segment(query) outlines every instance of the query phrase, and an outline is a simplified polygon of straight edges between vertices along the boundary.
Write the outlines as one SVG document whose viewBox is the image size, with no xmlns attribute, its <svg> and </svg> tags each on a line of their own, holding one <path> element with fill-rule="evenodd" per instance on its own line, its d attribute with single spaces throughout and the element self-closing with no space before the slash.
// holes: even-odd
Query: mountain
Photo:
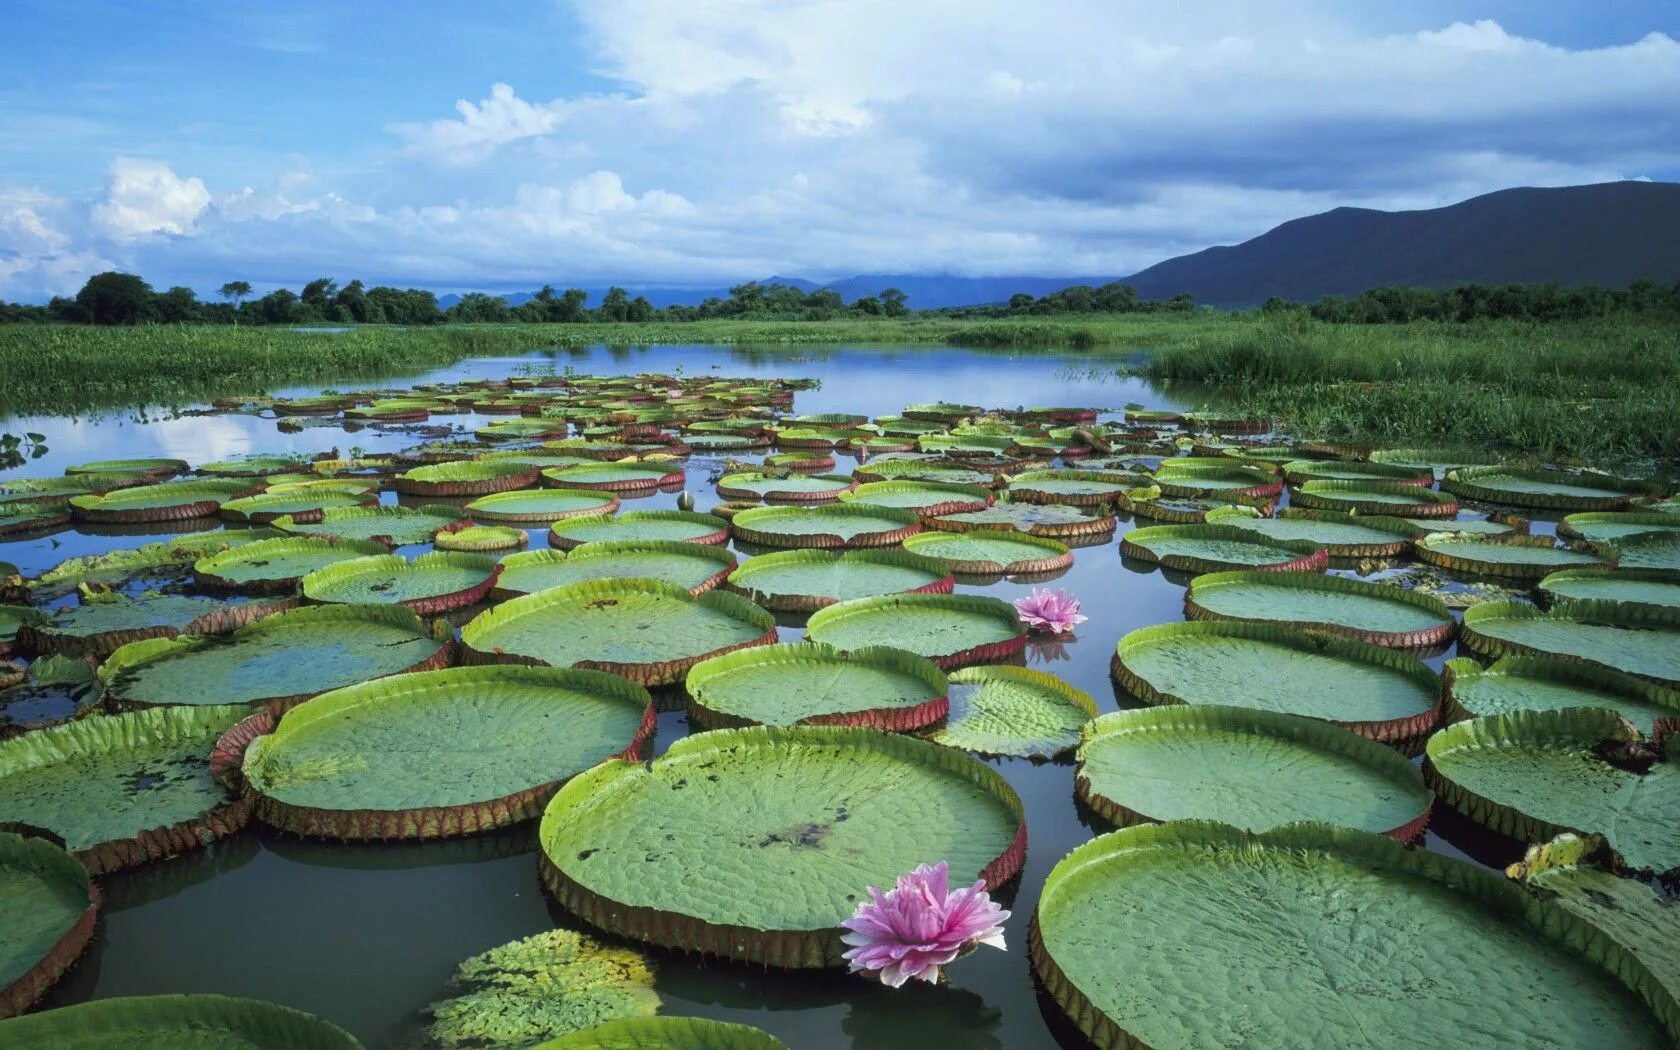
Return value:
<svg viewBox="0 0 1680 1050">
<path fill-rule="evenodd" d="M 1621 288 L 1644 276 L 1668 285 L 1680 279 L 1680 184 L 1625 181 L 1563 188 L 1517 188 L 1490 193 L 1442 208 L 1395 212 L 1345 207 L 1294 220 L 1238 245 L 1212 248 L 1160 262 L 1127 278 L 1143 298 L 1158 299 L 1188 291 L 1199 305 L 1251 307 L 1272 296 L 1311 302 L 1329 294 L 1352 296 L 1376 286 L 1446 287 L 1464 282 L 1584 284 Z"/>
</svg>

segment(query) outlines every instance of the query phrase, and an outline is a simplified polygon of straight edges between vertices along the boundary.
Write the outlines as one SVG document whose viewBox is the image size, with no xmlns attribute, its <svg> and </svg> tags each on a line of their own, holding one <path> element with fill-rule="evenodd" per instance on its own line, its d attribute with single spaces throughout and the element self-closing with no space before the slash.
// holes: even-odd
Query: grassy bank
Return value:
<svg viewBox="0 0 1680 1050">
<path fill-rule="evenodd" d="M 1295 317 L 1201 331 L 1164 347 L 1149 361 L 1148 376 L 1174 390 L 1216 384 L 1221 404 L 1266 414 L 1305 436 L 1381 443 L 1456 445 L 1508 451 L 1558 461 L 1680 460 L 1680 333 L 1668 324 L 1627 320 L 1543 324 L 1505 321 L 1472 324 L 1336 325 Z"/>
<path fill-rule="evenodd" d="M 723 320 L 682 323 L 480 326 L 442 326 L 408 329 L 365 327 L 333 335 L 267 327 L 157 326 L 130 328 L 0 325 L 0 416 L 31 413 L 72 412 L 140 404 L 178 404 L 305 383 L 329 385 L 376 377 L 412 374 L 474 356 L 511 355 L 547 348 L 607 343 L 616 345 L 697 344 L 778 346 L 860 344 L 1050 347 L 1148 347 L 1166 345 L 1232 323 L 1223 319 L 1123 315 L 1056 319 L 1011 319 L 977 322 L 940 318 L 775 322 Z"/>
</svg>

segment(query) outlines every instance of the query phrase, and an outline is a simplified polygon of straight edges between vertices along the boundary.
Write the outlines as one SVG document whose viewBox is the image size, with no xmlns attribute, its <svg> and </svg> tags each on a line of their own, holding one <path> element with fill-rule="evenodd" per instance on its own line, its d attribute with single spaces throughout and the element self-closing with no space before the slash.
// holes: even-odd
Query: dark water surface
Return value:
<svg viewBox="0 0 1680 1050">
<path fill-rule="evenodd" d="M 103 997 L 171 992 L 213 992 L 269 999 L 321 1015 L 354 1032 L 371 1047 L 412 1045 L 426 1004 L 436 998 L 460 959 L 573 919 L 548 898 L 537 880 L 534 825 L 464 840 L 414 845 L 350 845 L 302 840 L 254 826 L 195 855 L 104 878 L 108 907 L 96 941 L 77 968 L 48 996 L 47 1007 Z M 696 1014 L 759 1025 L 796 1048 L 1034 1048 L 1060 1045 L 1036 994 L 1025 952 L 1028 919 L 1048 870 L 1068 851 L 1105 828 L 1074 805 L 1072 764 L 993 760 L 1025 802 L 1030 846 L 1019 888 L 1010 888 L 1009 951 L 980 950 L 951 967 L 948 985 L 889 990 L 837 971 L 792 974 L 650 949 L 666 1014 Z M 822 387 L 797 394 L 796 412 L 895 413 L 908 403 L 946 400 L 1002 407 L 1049 405 L 1183 407 L 1137 379 L 1116 375 L 1123 357 L 1087 352 L 834 348 L 745 349 L 665 346 L 475 359 L 391 384 L 515 375 L 545 368 L 606 375 L 648 371 L 820 378 Z M 120 412 L 92 422 L 45 417 L 3 422 L 0 429 L 39 431 L 48 437 L 49 454 L 1 477 L 59 474 L 66 465 L 99 458 L 172 456 L 199 463 L 255 452 L 386 451 L 418 443 L 415 435 L 323 427 L 282 435 L 271 420 L 243 414 L 148 418 Z M 1117 639 L 1137 627 L 1180 620 L 1185 578 L 1122 561 L 1113 541 L 1077 550 L 1074 568 L 1051 585 L 1077 594 L 1090 618 L 1074 639 L 1032 644 L 1027 662 L 1090 692 L 1104 712 L 1120 705 L 1106 669 Z M 68 530 L 0 545 L 0 557 L 34 574 L 72 555 L 140 545 L 170 535 L 93 535 Z M 694 457 L 687 482 L 702 511 L 720 502 L 706 479 L 722 459 Z M 958 588 L 1012 600 L 1031 588 L 1002 582 Z M 688 732 L 684 716 L 661 716 L 659 749 Z M 674 495 L 624 500 L 625 510 L 675 506 Z M 494 417 L 438 416 L 437 421 L 471 429 Z M 1428 848 L 1464 855 L 1431 830 Z M 1508 859 L 1495 846 L 1483 858 L 1498 864 Z M 542 530 L 533 530 L 533 549 L 545 546 Z"/>
</svg>

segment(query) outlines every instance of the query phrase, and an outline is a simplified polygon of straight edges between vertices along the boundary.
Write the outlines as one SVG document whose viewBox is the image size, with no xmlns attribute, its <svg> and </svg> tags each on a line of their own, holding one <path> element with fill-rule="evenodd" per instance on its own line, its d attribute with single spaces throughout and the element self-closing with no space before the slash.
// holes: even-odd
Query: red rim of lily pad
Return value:
<svg viewBox="0 0 1680 1050">
<path fill-rule="evenodd" d="M 69 501 L 73 520 L 96 524 L 140 524 L 183 521 L 217 515 L 223 503 L 262 492 L 266 486 L 259 479 L 251 479 L 254 483 L 246 487 L 192 501 L 166 506 L 123 509 L 106 509 L 99 506 L 100 496 L 91 493 L 73 498 Z M 193 482 L 164 482 L 160 485 L 177 484 L 185 485 Z"/>
<path fill-rule="evenodd" d="M 615 494 L 648 493 L 661 489 L 683 485 L 686 476 L 684 468 L 679 464 L 663 464 L 646 461 L 639 461 L 633 464 L 603 464 L 601 468 L 586 468 L 604 470 L 613 466 L 632 466 L 658 468 L 659 472 L 649 471 L 643 476 L 591 481 L 587 477 L 565 476 L 567 472 L 587 469 L 582 467 L 550 468 L 541 472 L 545 485 L 557 487 L 610 492 Z"/>
<path fill-rule="evenodd" d="M 103 896 L 98 884 L 89 879 L 86 869 L 79 864 L 57 836 L 43 829 L 11 827 L 6 829 L 26 841 L 37 838 L 63 855 L 54 861 L 69 870 L 73 863 L 82 870 L 78 873 L 70 870 L 65 873 L 86 884 L 88 904 L 77 919 L 34 965 L 0 989 L 0 1019 L 18 1016 L 35 1004 L 75 963 L 90 942 L 97 926 Z"/>
<path fill-rule="evenodd" d="M 802 549 L 849 549 L 896 546 L 906 537 L 920 532 L 922 527 L 919 517 L 914 513 L 869 505 L 837 503 L 816 508 L 786 507 L 766 507 L 741 510 L 730 518 L 730 531 L 738 539 L 764 547 Z M 856 533 L 848 537 L 837 533 L 781 533 L 759 527 L 767 522 L 813 515 L 867 518 L 896 523 L 896 528 Z"/>
<path fill-rule="evenodd" d="M 456 464 L 443 463 L 424 466 L 396 475 L 391 482 L 395 491 L 405 495 L 448 497 L 489 495 L 493 493 L 533 487 L 537 483 L 541 472 L 536 466 L 477 477 L 449 478 L 445 470 L 444 475 L 435 479 L 424 476 L 418 478 L 410 476 L 438 468 L 447 468 Z"/>
<path fill-rule="evenodd" d="M 163 625 L 98 632 L 82 635 L 65 634 L 43 629 L 44 625 L 26 621 L 20 624 L 13 644 L 17 652 L 38 657 L 57 655 L 104 659 L 123 646 L 133 642 L 156 638 L 170 639 L 185 635 L 216 635 L 229 633 L 273 615 L 298 607 L 300 599 L 292 597 L 274 600 L 228 603 L 211 610 L 180 627 Z"/>
</svg>

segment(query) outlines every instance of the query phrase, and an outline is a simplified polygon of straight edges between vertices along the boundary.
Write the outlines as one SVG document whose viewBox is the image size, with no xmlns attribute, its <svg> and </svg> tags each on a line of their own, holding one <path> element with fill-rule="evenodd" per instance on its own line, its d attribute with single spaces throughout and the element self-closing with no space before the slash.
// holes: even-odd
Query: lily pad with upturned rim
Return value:
<svg viewBox="0 0 1680 1050">
<path fill-rule="evenodd" d="M 178 521 L 214 515 L 224 503 L 255 492 L 262 486 L 258 481 L 233 479 L 229 480 L 193 480 L 171 481 L 114 490 L 103 494 L 76 496 L 69 500 L 73 517 L 78 521 L 105 524 L 116 524 Z"/>
<path fill-rule="evenodd" d="M 1216 496 L 1236 502 L 1271 501 L 1283 491 L 1283 480 L 1264 468 L 1248 466 L 1226 460 L 1202 459 L 1191 460 L 1170 458 L 1162 461 L 1149 481 L 1165 495 L 1190 498 Z"/>
<path fill-rule="evenodd" d="M 533 1050 L 788 1050 L 787 1044 L 762 1030 L 747 1025 L 687 1016 L 659 1016 L 614 1020 L 593 1028 L 561 1036 L 540 1045 Z"/>
<path fill-rule="evenodd" d="M 614 513 L 621 503 L 614 494 L 590 490 L 544 488 L 512 490 L 480 497 L 467 504 L 464 511 L 475 520 L 487 522 L 548 523 L 564 519 Z"/>
<path fill-rule="evenodd" d="M 450 497 L 479 496 L 534 487 L 541 473 L 538 468 L 515 461 L 498 460 L 444 462 L 419 466 L 396 475 L 391 483 L 398 493 L 421 496 Z"/>
<path fill-rule="evenodd" d="M 27 502 L 14 505 L 10 510 L 0 510 L 0 537 L 29 532 L 40 532 L 68 525 L 72 519 L 71 510 L 63 504 Z"/>
<path fill-rule="evenodd" d="M 1485 669 L 1474 660 L 1462 657 L 1447 661 L 1442 673 L 1447 715 L 1452 720 L 1494 716 L 1522 710 L 1555 710 L 1580 707 L 1606 708 L 1614 711 L 1647 736 L 1659 720 L 1680 718 L 1680 692 L 1607 668 L 1545 656 L 1504 656 Z"/>
<path fill-rule="evenodd" d="M 226 549 L 199 559 L 193 566 L 195 584 L 203 588 L 257 594 L 290 593 L 306 574 L 336 562 L 385 552 L 385 545 L 369 540 L 342 540 L 326 537 L 291 536 L 260 541 Z"/>
<path fill-rule="evenodd" d="M 943 745 L 984 754 L 1047 760 L 1070 751 L 1078 745 L 1081 727 L 1097 716 L 1096 704 L 1087 693 L 1054 676 L 1041 671 L 1009 665 L 967 667 L 950 675 L 950 709 L 945 725 L 933 732 L 929 738 Z"/>
<path fill-rule="evenodd" d="M 928 482 L 906 481 L 867 482 L 839 496 L 842 502 L 883 506 L 913 511 L 924 518 L 945 514 L 983 510 L 995 501 L 990 490 L 977 486 L 950 485 Z"/>
<path fill-rule="evenodd" d="M 1323 569 L 1329 562 L 1324 547 L 1310 541 L 1270 539 L 1236 526 L 1205 523 L 1199 524 L 1153 526 L 1135 529 L 1123 536 L 1121 542 L 1121 555 L 1187 572 L 1198 573 L 1247 570 L 1280 572 Z"/>
<path fill-rule="evenodd" d="M 0 658 L 8 655 L 14 646 L 16 635 L 20 627 L 27 622 L 38 622 L 46 618 L 46 612 L 31 606 L 7 605 L 0 605 Z"/>
<path fill-rule="evenodd" d="M 100 892 L 90 883 L 88 870 L 66 849 L 44 837 L 0 831 L 0 896 L 7 904 L 0 912 L 0 1018 L 14 1017 L 30 1007 L 75 961 L 92 938 L 100 906 Z M 0 1037 L 8 1037 L 13 1027 L 8 1023 L 0 1026 Z"/>
<path fill-rule="evenodd" d="M 205 463 L 196 468 L 197 473 L 218 477 L 254 477 L 286 473 L 309 469 L 310 465 L 307 457 L 280 455 L 257 455 Z"/>
<path fill-rule="evenodd" d="M 768 502 L 822 503 L 837 500 L 852 490 L 856 483 L 850 476 L 792 473 L 785 476 L 748 472 L 725 474 L 717 483 L 717 493 L 727 500 L 764 500 Z"/>
<path fill-rule="evenodd" d="M 1505 466 L 1464 467 L 1450 472 L 1442 480 L 1442 489 L 1466 498 L 1514 506 L 1577 511 L 1612 510 L 1624 507 L 1636 496 L 1648 494 L 1643 484 L 1600 474 L 1514 468 Z"/>
<path fill-rule="evenodd" d="M 345 540 L 378 540 L 389 546 L 404 546 L 429 542 L 438 530 L 465 519 L 464 512 L 453 507 L 427 505 L 417 508 L 386 506 L 324 511 L 320 522 L 298 522 L 284 516 L 271 523 L 276 530 L 297 535 L 312 535 Z"/>
<path fill-rule="evenodd" d="M 1292 485 L 1314 480 L 1375 481 L 1424 486 L 1433 485 L 1434 475 L 1432 468 L 1374 462 L 1313 459 L 1299 459 L 1283 463 L 1282 468 L 1286 481 Z"/>
<path fill-rule="evenodd" d="M 680 486 L 686 475 L 680 463 L 638 461 L 634 462 L 606 462 L 543 470 L 542 475 L 546 484 L 559 488 L 607 491 L 620 494 L 645 493 L 661 488 Z"/>
<path fill-rule="evenodd" d="M 1043 504 L 1000 502 L 979 511 L 953 513 L 927 518 L 924 523 L 930 529 L 948 532 L 995 531 L 1009 530 L 1054 539 L 1077 539 L 1110 535 L 1118 525 L 1114 515 L 1105 511 L 1058 504 Z"/>
<path fill-rule="evenodd" d="M 529 542 L 529 534 L 519 526 L 504 524 L 480 524 L 468 521 L 461 521 L 439 529 L 432 539 L 436 551 L 489 554 L 523 549 Z"/>
<path fill-rule="evenodd" d="M 0 741 L 0 821 L 42 828 L 54 833 L 96 875 L 198 849 L 243 827 L 250 814 L 250 800 L 215 783 L 210 772 L 210 752 L 217 738 L 248 712 L 240 705 L 165 708 L 77 720 Z"/>
<path fill-rule="evenodd" d="M 1422 518 L 1453 518 L 1460 508 L 1456 500 L 1426 487 L 1375 482 L 1308 481 L 1291 491 L 1291 504 L 1310 509 L 1325 509 L 1360 513 Z"/>
<path fill-rule="evenodd" d="M 395 673 L 433 669 L 448 665 L 453 646 L 453 632 L 426 623 L 410 610 L 399 606 L 332 606 L 305 607 L 281 613 L 222 637 L 190 636 L 170 640 L 154 639 L 126 645 L 112 654 L 98 672 L 108 698 L 124 706 L 243 704 L 260 704 L 279 710 L 320 693 Z"/>
<path fill-rule="evenodd" d="M 644 759 L 657 721 L 650 697 L 644 687 L 595 671 L 517 666 L 457 667 L 390 677 L 326 693 L 293 708 L 278 720 L 266 710 L 250 717 L 218 746 L 218 761 L 237 771 L 256 796 L 256 814 L 261 821 L 298 834 L 348 840 L 427 839 L 484 832 L 536 817 L 563 781 L 608 757 Z"/>
<path fill-rule="evenodd" d="M 687 737 L 649 764 L 609 760 L 563 786 L 544 814 L 540 831 L 542 879 L 563 905 L 587 921 L 620 935 L 680 949 L 788 968 L 837 966 L 844 948 L 839 927 L 872 885 L 881 886 L 933 856 L 946 860 L 956 886 L 978 879 L 993 889 L 1015 877 L 1025 855 L 1026 831 L 1019 799 L 1000 774 L 961 752 L 907 736 L 851 727 L 801 726 L 719 730 Z"/>
<path fill-rule="evenodd" d="M 1132 631 L 1119 641 L 1110 669 L 1116 682 L 1146 704 L 1222 704 L 1320 718 L 1381 742 L 1408 744 L 1419 739 L 1437 723 L 1440 706 L 1440 681 L 1434 672 L 1416 656 L 1354 640 L 1311 634 L 1272 624 L 1226 621 L 1197 621 L 1157 625 Z"/>
<path fill-rule="evenodd" d="M 906 537 L 921 531 L 920 519 L 914 512 L 862 504 L 833 504 L 813 507 L 766 507 L 740 511 L 730 519 L 730 531 L 739 539 L 765 547 L 829 549 L 896 546 Z"/>
<path fill-rule="evenodd" d="M 918 732 L 945 719 L 947 711 L 947 676 L 930 661 L 907 651 L 884 646 L 867 647 L 848 653 L 827 645 L 810 641 L 758 647 L 705 660 L 687 672 L 688 716 L 701 728 L 732 728 L 750 725 L 852 725 L 894 732 Z"/>
<path fill-rule="evenodd" d="M 1529 525 L 1526 519 L 1507 519 L 1499 521 L 1488 519 L 1413 519 L 1402 516 L 1397 519 L 1416 527 L 1418 536 L 1433 533 L 1446 533 L 1471 536 L 1483 536 L 1494 537 L 1528 533 Z"/>
<path fill-rule="evenodd" d="M 1598 664 L 1672 687 L 1680 686 L 1680 615 L 1668 609 L 1627 608 L 1614 603 L 1582 601 L 1569 603 L 1569 607 L 1544 611 L 1526 602 L 1511 600 L 1479 604 L 1465 611 L 1461 633 L 1461 646 L 1483 657 L 1499 657 L 1509 654 L 1548 655 Z"/>
<path fill-rule="evenodd" d="M 1666 608 L 1680 611 L 1680 581 L 1666 571 L 1617 570 L 1611 573 L 1596 569 L 1566 569 L 1547 575 L 1539 581 L 1538 589 L 1552 608 L 1566 608 L 1575 601 L 1605 602 L 1636 607 Z"/>
<path fill-rule="evenodd" d="M 1069 505 L 1102 507 L 1114 503 L 1118 495 L 1136 486 L 1136 479 L 1127 475 L 1097 471 L 1071 470 L 1039 470 L 1023 472 L 1011 478 L 1006 491 L 1012 501 L 1024 503 L 1049 503 Z"/>
<path fill-rule="evenodd" d="M 820 550 L 792 550 L 752 557 L 728 575 L 728 588 L 775 612 L 808 612 L 846 600 L 898 593 L 949 593 L 954 587 L 954 578 L 941 562 L 902 550 L 858 550 L 839 552 Z"/>
<path fill-rule="evenodd" d="M 1426 648 L 1446 644 L 1457 629 L 1450 609 L 1436 597 L 1394 586 L 1308 572 L 1235 572 L 1204 574 L 1191 581 L 1184 598 L 1186 616 L 1190 619 L 1275 623 L 1298 629 L 1342 635 L 1378 645 L 1407 648 Z"/>
<path fill-rule="evenodd" d="M 1067 546 L 1053 539 L 1015 531 L 976 530 L 967 532 L 925 532 L 905 539 L 903 546 L 908 551 L 938 560 L 954 573 L 973 575 L 1034 575 L 1062 572 L 1073 564 L 1073 554 Z"/>
<path fill-rule="evenodd" d="M 474 604 L 486 599 L 500 572 L 496 558 L 487 555 L 452 551 L 425 552 L 411 561 L 395 554 L 381 554 L 337 562 L 306 575 L 301 582 L 301 591 L 306 600 L 326 604 L 357 605 L 400 604 L 425 617 Z"/>
<path fill-rule="evenodd" d="M 313 1015 L 262 1000 L 195 994 L 115 997 L 59 1007 L 0 1024 L 0 1038 L 10 1050 L 112 1050 L 130 1046 L 167 1047 L 171 1050 L 223 1050 L 273 1048 L 292 1050 L 361 1050 L 361 1044 L 346 1031 Z"/>
<path fill-rule="evenodd" d="M 608 541 L 666 541 L 699 543 L 714 546 L 726 544 L 729 538 L 728 521 L 714 515 L 676 510 L 627 511 L 616 516 L 599 515 L 562 520 L 551 527 L 548 534 L 549 546 L 568 551 L 586 543 Z"/>
<path fill-rule="evenodd" d="M 1556 526 L 1559 535 L 1582 539 L 1597 543 L 1614 543 L 1626 537 L 1653 532 L 1667 532 L 1680 533 L 1680 516 L 1655 512 L 1638 513 L 1620 512 L 1581 512 L 1568 515 Z"/>
<path fill-rule="evenodd" d="M 1207 523 L 1237 527 L 1277 540 L 1302 540 L 1322 546 L 1332 558 L 1380 558 L 1395 557 L 1410 551 L 1412 539 L 1421 533 L 1416 526 L 1402 519 L 1379 515 L 1356 515 L 1335 511 L 1285 507 L 1272 517 L 1264 517 L 1252 508 L 1234 506 L 1207 510 L 1205 517 Z"/>
<path fill-rule="evenodd" d="M 96 710 L 98 703 L 93 662 L 89 659 L 63 656 L 48 656 L 34 661 L 26 666 L 18 663 L 0 663 L 0 739 L 62 723 Z"/>
<path fill-rule="evenodd" d="M 853 477 L 860 482 L 878 482 L 900 480 L 999 488 L 1003 483 L 997 475 L 990 471 L 923 459 L 873 458 L 853 469 Z"/>
<path fill-rule="evenodd" d="M 186 472 L 191 466 L 186 460 L 160 457 L 97 460 L 65 467 L 65 475 L 96 474 L 123 474 L 144 476 L 159 479 Z"/>
<path fill-rule="evenodd" d="M 1643 533 L 1625 537 L 1614 547 L 1600 550 L 1606 556 L 1614 556 L 1619 569 L 1655 576 L 1662 576 L 1680 583 L 1680 533 L 1660 531 Z"/>
<path fill-rule="evenodd" d="M 1020 652 L 1026 644 L 1026 632 L 1013 606 L 999 599 L 967 594 L 916 594 L 912 593 L 856 599 L 823 608 L 810 615 L 806 637 L 846 651 L 882 645 L 905 649 L 931 660 L 946 671 L 970 665 L 1001 662 Z"/>
<path fill-rule="evenodd" d="M 1557 546 L 1552 538 L 1544 536 L 1472 537 L 1432 533 L 1413 542 L 1419 560 L 1454 571 L 1536 580 L 1560 569 L 1577 568 L 1611 569 L 1613 562 L 1592 553 Z"/>
<path fill-rule="evenodd" d="M 539 550 L 510 555 L 502 560 L 502 571 L 492 596 L 501 599 L 591 580 L 635 578 L 659 580 L 685 589 L 696 596 L 719 586 L 736 565 L 735 555 L 722 547 L 674 541 L 603 541 L 581 545 L 569 550 Z"/>
<path fill-rule="evenodd" d="M 231 500 L 221 505 L 219 512 L 222 517 L 235 521 L 265 524 L 281 517 L 289 517 L 295 522 L 319 521 L 325 510 L 378 506 L 378 494 L 362 488 L 337 488 L 333 482 L 318 482 L 280 490 L 270 490 L 254 495 Z"/>
<path fill-rule="evenodd" d="M 1188 819 L 1213 820 L 1255 832 L 1302 821 L 1324 821 L 1409 842 L 1421 834 L 1429 819 L 1432 796 L 1414 764 L 1393 749 L 1317 718 L 1217 704 L 1172 706 L 1118 711 L 1086 725 L 1078 754 L 1077 795 L 1104 818 L 1118 825 Z"/>
<path fill-rule="evenodd" d="M 1583 922 L 1493 872 L 1371 834 L 1328 824 L 1296 824 L 1257 834 L 1202 820 L 1126 828 L 1081 845 L 1056 865 L 1045 882 L 1030 931 L 1029 956 L 1048 993 L 1080 1030 L 1103 1046 L 1203 1046 L 1239 1033 L 1253 1045 L 1365 1045 L 1443 1047 L 1490 1039 L 1512 1045 L 1660 1046 L 1670 1044 L 1676 1008 L 1670 998 L 1654 1013 L 1619 976 L 1635 965 Z M 1442 945 L 1451 945 L 1451 979 L 1442 979 Z"/>
<path fill-rule="evenodd" d="M 88 596 L 81 604 L 60 608 L 38 621 L 26 621 L 19 626 L 15 643 L 18 651 L 33 655 L 60 655 L 104 657 L 125 644 L 144 639 L 174 637 L 181 633 L 219 634 L 286 608 L 295 602 L 256 602 L 232 604 L 213 598 L 172 594 L 148 593 L 135 597 L 113 593 Z"/>
<path fill-rule="evenodd" d="M 776 641 L 775 622 L 769 613 L 738 596 L 715 590 L 696 597 L 674 585 L 651 579 L 618 579 L 566 585 L 513 599 L 483 613 L 466 625 L 460 638 L 471 663 L 529 663 L 610 671 L 647 686 L 679 682 L 690 667 L 707 657 Z"/>
</svg>

